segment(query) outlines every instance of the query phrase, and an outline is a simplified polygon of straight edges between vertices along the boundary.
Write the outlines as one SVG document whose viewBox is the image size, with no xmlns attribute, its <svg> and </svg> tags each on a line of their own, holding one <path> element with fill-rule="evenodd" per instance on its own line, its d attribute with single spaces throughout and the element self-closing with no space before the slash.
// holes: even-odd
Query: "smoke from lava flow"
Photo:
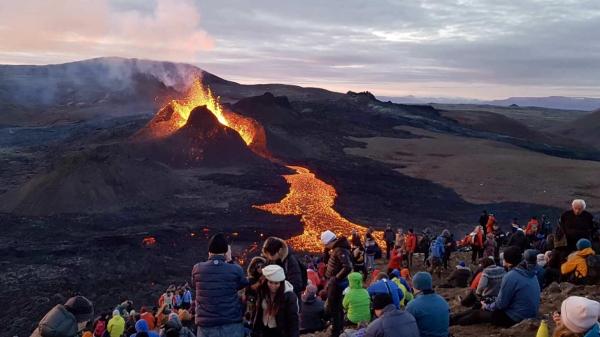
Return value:
<svg viewBox="0 0 600 337">
<path fill-rule="evenodd" d="M 256 205 L 252 207 L 279 215 L 299 215 L 304 226 L 303 234 L 290 238 L 289 243 L 298 250 L 313 252 L 318 252 L 323 249 L 319 238 L 321 232 L 328 229 L 338 234 L 349 235 L 353 229 L 363 236 L 367 229 L 346 219 L 333 209 L 334 202 L 337 195 L 334 187 L 317 178 L 309 169 L 298 166 L 286 166 L 296 173 L 283 176 L 290 185 L 289 193 L 280 202 L 263 205 Z M 195 80 L 184 99 L 173 100 L 160 110 L 155 119 L 159 118 L 161 123 L 150 123 L 159 126 L 151 130 L 151 137 L 166 137 L 185 125 L 193 109 L 199 106 L 206 106 L 215 116 L 220 123 L 236 131 L 252 151 L 260 156 L 279 163 L 280 161 L 272 157 L 266 147 L 266 135 L 263 127 L 256 120 L 224 109 L 220 103 L 219 98 L 214 96 L 210 89 L 203 86 L 200 80 Z M 381 246 L 383 242 L 381 233 L 377 233 L 377 240 Z"/>
</svg>

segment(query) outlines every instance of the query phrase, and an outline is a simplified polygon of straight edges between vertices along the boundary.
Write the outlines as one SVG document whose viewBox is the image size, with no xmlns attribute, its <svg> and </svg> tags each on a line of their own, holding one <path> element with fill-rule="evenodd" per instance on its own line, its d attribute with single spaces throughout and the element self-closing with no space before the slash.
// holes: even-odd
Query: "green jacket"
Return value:
<svg viewBox="0 0 600 337">
<path fill-rule="evenodd" d="M 409 302 L 413 300 L 414 297 L 412 293 L 408 291 L 408 290 L 401 282 L 398 278 L 395 278 L 391 280 L 400 288 L 403 293 L 403 298 L 400 302 L 400 304 L 403 308 Z"/>
<path fill-rule="evenodd" d="M 371 318 L 370 305 L 370 299 L 369 294 L 366 289 L 363 288 L 362 283 L 362 274 L 355 272 L 348 274 L 349 288 L 346 293 L 343 300 L 343 308 L 347 315 L 349 321 L 355 324 L 362 322 L 370 322 Z"/>
</svg>

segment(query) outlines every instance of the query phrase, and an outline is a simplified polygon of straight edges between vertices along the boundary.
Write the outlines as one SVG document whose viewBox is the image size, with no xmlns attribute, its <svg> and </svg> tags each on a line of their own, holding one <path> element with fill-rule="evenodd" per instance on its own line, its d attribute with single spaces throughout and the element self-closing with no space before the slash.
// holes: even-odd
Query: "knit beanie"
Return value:
<svg viewBox="0 0 600 337">
<path fill-rule="evenodd" d="M 504 256 L 503 254 L 504 261 L 514 266 L 518 265 L 522 260 L 522 254 L 520 248 L 516 246 L 508 246 L 504 251 Z"/>
<path fill-rule="evenodd" d="M 75 296 L 68 299 L 64 306 L 68 311 L 74 315 L 78 322 L 82 322 L 88 320 L 92 320 L 94 315 L 94 311 L 92 302 L 83 296 Z"/>
<path fill-rule="evenodd" d="M 591 241 L 587 239 L 581 239 L 577 241 L 576 246 L 577 250 L 582 250 L 587 248 L 591 248 L 592 246 Z"/>
<path fill-rule="evenodd" d="M 322 232 L 320 237 L 321 239 L 322 244 L 325 245 L 329 244 L 331 242 L 336 239 L 336 234 L 329 230 L 325 230 L 327 231 Z"/>
<path fill-rule="evenodd" d="M 589 330 L 595 324 L 597 324 L 600 313 L 600 303 L 583 297 L 575 296 L 570 296 L 562 302 L 561 309 L 561 321 L 571 332 L 578 333 L 583 333 Z"/>
<path fill-rule="evenodd" d="M 524 258 L 527 264 L 531 264 L 533 265 L 537 264 L 537 259 L 538 251 L 534 249 L 526 249 L 524 253 Z"/>
<path fill-rule="evenodd" d="M 268 281 L 275 282 L 281 282 L 285 280 L 285 273 L 283 269 L 283 268 L 278 265 L 274 264 L 270 265 L 269 265 L 262 268 L 262 273 Z"/>
<path fill-rule="evenodd" d="M 214 254 L 224 254 L 228 252 L 229 246 L 226 238 L 224 234 L 222 233 L 217 233 L 212 236 L 209 240 L 208 245 L 209 253 Z"/>
<path fill-rule="evenodd" d="M 538 254 L 537 257 L 537 265 L 541 267 L 545 267 L 545 266 L 547 262 L 545 256 L 545 254 Z"/>
<path fill-rule="evenodd" d="M 393 304 L 393 301 L 391 296 L 387 293 L 378 293 L 373 296 L 372 301 L 372 306 L 374 310 L 379 310 L 383 309 L 388 305 Z"/>
<path fill-rule="evenodd" d="M 414 275 L 413 280 L 413 288 L 420 290 L 432 290 L 432 277 L 430 273 L 426 272 L 419 272 Z"/>
</svg>

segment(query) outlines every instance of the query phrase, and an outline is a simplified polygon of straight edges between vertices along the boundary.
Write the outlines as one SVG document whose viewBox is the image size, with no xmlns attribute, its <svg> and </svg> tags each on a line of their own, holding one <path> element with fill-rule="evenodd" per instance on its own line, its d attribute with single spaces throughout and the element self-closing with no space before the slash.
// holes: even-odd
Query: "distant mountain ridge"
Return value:
<svg viewBox="0 0 600 337">
<path fill-rule="evenodd" d="M 600 108 L 600 98 L 582 97 L 551 96 L 545 97 L 511 97 L 499 100 L 484 100 L 456 97 L 422 97 L 409 95 L 400 97 L 382 96 L 378 96 L 379 99 L 385 101 L 389 100 L 395 103 L 418 104 L 440 103 L 445 104 L 468 104 L 489 105 L 506 106 L 517 105 L 523 107 L 538 107 L 555 109 L 572 110 L 593 111 Z"/>
</svg>

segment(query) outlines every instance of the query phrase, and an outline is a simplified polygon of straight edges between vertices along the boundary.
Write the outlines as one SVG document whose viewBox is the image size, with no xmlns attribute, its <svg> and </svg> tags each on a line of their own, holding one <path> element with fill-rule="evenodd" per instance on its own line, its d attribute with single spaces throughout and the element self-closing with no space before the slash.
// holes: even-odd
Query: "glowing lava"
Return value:
<svg viewBox="0 0 600 337">
<path fill-rule="evenodd" d="M 318 252 L 323 250 L 320 240 L 320 233 L 328 229 L 339 235 L 349 236 L 352 230 L 356 230 L 363 238 L 367 229 L 346 219 L 333 209 L 334 204 L 337 193 L 333 187 L 319 179 L 306 168 L 298 166 L 287 166 L 297 173 L 283 176 L 290 185 L 290 190 L 286 197 L 279 202 L 254 207 L 278 215 L 299 215 L 304 226 L 303 234 L 291 238 L 288 242 L 298 250 L 312 252 Z M 220 123 L 236 131 L 253 152 L 274 162 L 280 162 L 269 154 L 266 145 L 266 136 L 263 127 L 255 120 L 224 109 L 220 102 L 219 97 L 215 97 L 210 89 L 204 87 L 198 79 L 193 84 L 183 99 L 173 100 L 164 107 L 150 123 L 150 137 L 165 137 L 175 132 L 186 124 L 192 110 L 199 106 L 205 106 L 213 113 Z M 382 233 L 377 233 L 377 240 L 381 246 L 383 242 Z"/>
<path fill-rule="evenodd" d="M 290 185 L 290 190 L 286 197 L 279 202 L 253 207 L 279 215 L 300 215 L 305 228 L 302 234 L 291 238 L 287 241 L 297 249 L 313 252 L 319 252 L 324 249 L 320 241 L 320 233 L 328 229 L 339 235 L 349 236 L 352 230 L 356 230 L 363 238 L 366 233 L 366 228 L 350 221 L 341 216 L 333 207 L 337 194 L 334 187 L 317 178 L 310 170 L 297 166 L 287 166 L 297 173 L 283 176 Z M 377 235 L 377 241 L 382 244 L 381 235 Z"/>
</svg>

